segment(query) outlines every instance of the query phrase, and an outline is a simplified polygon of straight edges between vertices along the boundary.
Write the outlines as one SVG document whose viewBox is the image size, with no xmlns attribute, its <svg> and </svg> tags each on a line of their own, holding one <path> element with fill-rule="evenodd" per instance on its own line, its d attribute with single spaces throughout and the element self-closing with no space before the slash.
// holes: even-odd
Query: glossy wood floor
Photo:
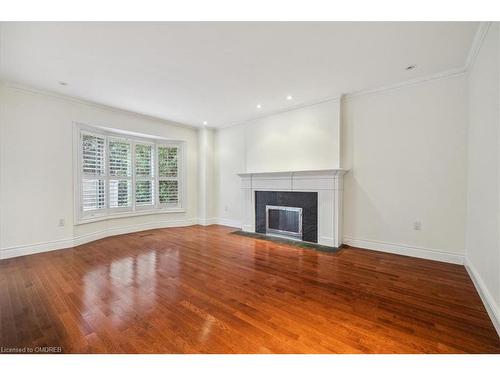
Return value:
<svg viewBox="0 0 500 375">
<path fill-rule="evenodd" d="M 62 346 L 63 352 L 91 353 L 415 353 L 500 352 L 499 339 L 464 268 L 460 266 L 352 248 L 332 254 L 230 234 L 234 229 L 220 226 L 190 227 L 155 230 L 108 238 L 70 249 L 0 261 L 0 347 Z"/>
</svg>

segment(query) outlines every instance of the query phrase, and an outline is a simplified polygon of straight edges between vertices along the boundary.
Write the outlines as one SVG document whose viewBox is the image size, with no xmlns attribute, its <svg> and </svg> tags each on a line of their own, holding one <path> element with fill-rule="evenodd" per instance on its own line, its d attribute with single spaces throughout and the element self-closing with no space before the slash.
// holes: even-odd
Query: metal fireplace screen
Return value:
<svg viewBox="0 0 500 375">
<path fill-rule="evenodd" d="M 295 207 L 266 205 L 266 234 L 275 235 L 297 239 L 302 239 L 302 208 Z"/>
</svg>

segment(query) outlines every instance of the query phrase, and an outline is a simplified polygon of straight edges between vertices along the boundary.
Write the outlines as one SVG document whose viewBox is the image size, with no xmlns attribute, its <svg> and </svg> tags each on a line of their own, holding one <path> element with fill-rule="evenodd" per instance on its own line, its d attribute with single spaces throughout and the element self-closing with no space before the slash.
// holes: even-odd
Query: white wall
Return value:
<svg viewBox="0 0 500 375">
<path fill-rule="evenodd" d="M 293 121 L 289 121 L 289 113 L 271 116 L 216 132 L 216 211 L 221 223 L 238 226 L 242 216 L 240 179 L 236 174 L 242 172 L 335 168 L 340 166 L 351 170 L 344 176 L 344 242 L 362 247 L 460 263 L 465 253 L 467 96 L 465 74 L 458 75 L 363 95 L 349 96 L 342 100 L 342 124 L 339 130 L 334 124 L 339 117 L 339 106 L 326 107 L 328 103 L 300 109 L 293 113 Z M 292 144 L 294 149 L 303 150 L 304 154 L 290 155 L 285 152 Z M 420 232 L 412 229 L 415 221 L 422 223 Z"/>
<path fill-rule="evenodd" d="M 197 220 L 197 130 L 145 117 L 46 94 L 10 86 L 0 86 L 0 207 L 0 255 L 37 248 L 41 250 L 71 245 L 73 238 L 83 241 L 111 233 L 112 234 L 157 226 L 192 224 Z M 73 226 L 73 121 L 119 129 L 186 141 L 187 169 L 187 204 L 185 213 L 159 214 L 117 219 Z M 58 227 L 60 218 L 67 224 L 63 227 Z"/>
<path fill-rule="evenodd" d="M 246 130 L 245 126 L 241 125 L 217 130 L 215 134 L 215 173 L 214 177 L 215 189 L 215 215 L 220 222 L 230 226 L 238 227 L 240 226 L 243 213 L 241 208 L 242 202 L 240 180 L 236 173 L 241 173 L 246 171 Z"/>
<path fill-rule="evenodd" d="M 213 129 L 204 127 L 198 130 L 198 164 L 199 168 L 198 181 L 198 218 L 202 224 L 206 225 L 211 224 L 214 216 L 214 133 Z"/>
<path fill-rule="evenodd" d="M 345 98 L 342 108 L 342 167 L 351 170 L 345 175 L 344 190 L 344 241 L 359 246 L 388 251 L 405 252 L 410 255 L 460 262 L 465 251 L 466 167 L 466 135 L 467 119 L 466 80 L 463 74 L 394 89 Z M 421 231 L 413 230 L 414 221 L 421 221 Z"/>
<path fill-rule="evenodd" d="M 469 117 L 468 140 L 468 194 L 467 217 L 467 237 L 466 241 L 467 255 L 467 265 L 476 281 L 479 285 L 487 304 L 496 316 L 497 328 L 500 332 L 500 228 L 499 212 L 500 206 L 500 125 L 499 108 L 500 104 L 499 87 L 500 83 L 499 70 L 500 66 L 499 53 L 499 30 L 498 23 L 493 23 L 490 27 L 472 68 L 469 73 Z"/>
<path fill-rule="evenodd" d="M 314 169 L 331 169 L 339 167 L 340 159 L 340 101 L 336 99 L 313 105 L 304 107 L 281 113 L 263 117 L 237 126 L 216 130 L 215 139 L 215 147 L 216 151 L 215 160 L 215 213 L 219 221 L 228 225 L 239 226 L 241 218 L 241 198 L 240 179 L 236 173 L 251 172 L 295 171 Z"/>
<path fill-rule="evenodd" d="M 246 172 L 266 172 L 338 168 L 340 162 L 339 147 L 340 139 L 339 135 L 340 111 L 339 100 L 337 99 L 265 117 L 246 123 Z"/>
</svg>

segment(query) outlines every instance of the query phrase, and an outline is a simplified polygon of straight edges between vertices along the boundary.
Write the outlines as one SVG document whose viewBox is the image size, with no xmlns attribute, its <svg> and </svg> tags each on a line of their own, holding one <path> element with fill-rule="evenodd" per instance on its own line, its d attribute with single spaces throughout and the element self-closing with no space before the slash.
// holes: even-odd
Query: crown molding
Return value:
<svg viewBox="0 0 500 375">
<path fill-rule="evenodd" d="M 369 89 L 351 92 L 304 103 L 283 109 L 268 112 L 242 120 L 219 126 L 210 128 L 216 130 L 242 125 L 260 119 L 331 101 L 341 101 L 341 99 L 349 100 L 356 97 L 378 93 L 416 85 L 441 79 L 463 75 L 469 71 L 473 66 L 481 48 L 492 22 L 484 22 L 480 22 L 467 56 L 464 66 L 421 77 L 392 84 Z M 149 115 L 120 108 L 114 107 L 83 99 L 38 88 L 15 82 L 5 81 L 0 81 L 0 83 L 12 88 L 18 89 L 90 106 L 106 110 L 138 117 L 171 125 L 193 129 L 200 129 L 200 126 L 181 123 Z M 0 45 L 0 65 L 1 63 L 1 43 Z M 1 26 L 0 24 L 0 43 L 1 41 Z"/>
<path fill-rule="evenodd" d="M 467 71 L 472 68 L 478 55 L 483 43 L 486 36 L 492 23 L 493 22 L 481 22 L 477 30 L 467 57 L 465 65 L 465 70 Z"/>
<path fill-rule="evenodd" d="M 245 123 L 266 117 L 325 102 L 332 100 L 346 100 L 365 95 L 375 94 L 380 92 L 393 90 L 401 88 L 409 87 L 428 82 L 464 75 L 472 68 L 492 22 L 486 22 L 482 21 L 479 25 L 468 53 L 464 66 L 413 79 L 369 89 L 352 92 L 342 94 L 338 96 L 327 98 L 313 102 L 307 103 L 284 110 L 273 112 L 249 119 L 231 124 L 219 127 L 219 129 L 245 124 Z"/>
<path fill-rule="evenodd" d="M 270 117 L 276 115 L 293 111 L 299 109 L 320 104 L 327 102 L 340 102 L 342 95 L 333 96 L 317 100 L 307 102 L 283 109 L 262 113 L 261 115 L 248 118 L 244 120 L 238 121 L 217 127 L 215 129 L 222 129 L 240 125 L 263 118 Z"/>
<path fill-rule="evenodd" d="M 151 121 L 158 122 L 168 125 L 197 130 L 200 127 L 192 125 L 178 122 L 142 113 L 115 107 L 72 96 L 51 91 L 20 83 L 7 80 L 0 80 L 0 85 L 9 88 L 30 93 L 54 98 L 60 100 L 83 105 L 119 114 L 131 116 Z"/>
<path fill-rule="evenodd" d="M 493 22 L 480 22 L 467 56 L 464 66 L 457 68 L 444 71 L 434 74 L 396 83 L 391 85 L 381 86 L 376 88 L 358 91 L 345 94 L 345 99 L 353 98 L 358 96 L 378 93 L 384 91 L 392 90 L 400 88 L 412 86 L 432 81 L 461 75 L 467 73 L 472 67 L 475 61 L 483 43 L 486 35 L 492 23 Z"/>
<path fill-rule="evenodd" d="M 404 81 L 389 85 L 382 86 L 370 89 L 357 91 L 343 94 L 340 95 L 302 104 L 282 110 L 272 112 L 255 117 L 249 118 L 249 119 L 218 127 L 215 129 L 222 129 L 246 124 L 246 123 L 263 118 L 272 116 L 315 105 L 331 101 L 340 101 L 349 100 L 356 97 L 373 94 L 385 91 L 393 90 L 417 85 L 432 81 L 463 75 L 467 72 L 467 68 L 464 66 L 462 67 L 448 70 L 433 74 Z"/>
<path fill-rule="evenodd" d="M 345 94 L 343 97 L 347 100 L 360 96 L 374 94 L 385 91 L 395 90 L 401 88 L 409 87 L 421 84 L 432 81 L 463 75 L 467 72 L 464 66 L 460 68 L 452 69 L 444 71 L 438 73 L 416 78 L 410 80 L 404 81 L 389 85 L 377 87 L 372 89 L 362 90 Z"/>
</svg>

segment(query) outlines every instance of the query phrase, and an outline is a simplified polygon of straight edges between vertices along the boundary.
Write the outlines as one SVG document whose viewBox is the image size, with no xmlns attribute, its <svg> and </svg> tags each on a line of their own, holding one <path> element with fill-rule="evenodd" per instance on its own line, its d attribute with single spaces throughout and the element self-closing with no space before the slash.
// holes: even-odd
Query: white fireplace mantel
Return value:
<svg viewBox="0 0 500 375">
<path fill-rule="evenodd" d="M 241 179 L 243 216 L 242 221 L 242 231 L 255 232 L 255 191 L 293 191 L 318 192 L 318 243 L 322 245 L 338 247 L 342 244 L 342 209 L 343 175 L 348 171 L 344 169 L 328 169 L 324 170 L 286 171 L 272 172 L 238 173 Z"/>
</svg>

